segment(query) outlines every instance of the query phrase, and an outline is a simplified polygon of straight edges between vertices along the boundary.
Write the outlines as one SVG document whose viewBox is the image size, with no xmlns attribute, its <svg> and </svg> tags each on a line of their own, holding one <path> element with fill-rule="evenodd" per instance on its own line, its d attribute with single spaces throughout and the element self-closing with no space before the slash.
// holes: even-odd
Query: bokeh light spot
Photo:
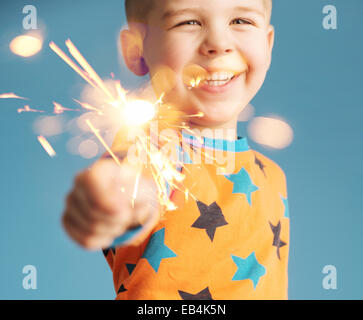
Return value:
<svg viewBox="0 0 363 320">
<path fill-rule="evenodd" d="M 277 149 L 281 149 L 285 148 L 290 145 L 293 140 L 293 131 L 291 127 L 284 121 L 279 119 L 274 118 L 260 117 L 255 117 L 250 123 L 248 127 L 248 132 L 251 138 L 256 142 L 263 145 L 273 148 Z"/>
<path fill-rule="evenodd" d="M 24 57 L 28 57 L 32 56 L 36 54 L 41 50 L 43 42 L 41 38 L 31 36 L 27 35 L 20 35 L 13 39 L 10 43 L 10 50 L 15 54 Z"/>
<path fill-rule="evenodd" d="M 79 145 L 78 150 L 79 154 L 84 158 L 89 159 L 93 158 L 98 155 L 99 149 L 98 144 L 94 141 L 90 139 L 89 139 L 82 141 Z"/>
</svg>

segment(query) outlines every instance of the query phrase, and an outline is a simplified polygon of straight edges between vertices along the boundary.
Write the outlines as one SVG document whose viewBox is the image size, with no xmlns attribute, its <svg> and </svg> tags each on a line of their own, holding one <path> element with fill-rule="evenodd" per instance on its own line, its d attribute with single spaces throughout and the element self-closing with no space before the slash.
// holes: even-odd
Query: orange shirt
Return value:
<svg viewBox="0 0 363 320">
<path fill-rule="evenodd" d="M 189 189 L 192 196 L 186 197 L 181 191 L 173 191 L 170 198 L 177 206 L 177 210 L 165 212 L 163 219 L 150 222 L 148 226 L 140 227 L 130 231 L 115 241 L 114 247 L 103 251 L 112 270 L 117 299 L 145 300 L 208 299 L 222 300 L 227 299 L 288 299 L 288 289 L 289 215 L 285 174 L 281 168 L 271 160 L 250 148 L 246 138 L 236 140 L 234 144 L 226 141 L 203 138 L 202 145 L 192 136 L 182 135 L 188 145 L 210 152 L 221 151 L 223 156 L 234 160 L 234 170 L 227 175 L 217 171 L 216 159 L 208 163 L 203 158 L 201 164 L 196 164 L 191 154 L 180 153 L 185 163 L 182 171 L 185 175 L 184 185 Z"/>
</svg>

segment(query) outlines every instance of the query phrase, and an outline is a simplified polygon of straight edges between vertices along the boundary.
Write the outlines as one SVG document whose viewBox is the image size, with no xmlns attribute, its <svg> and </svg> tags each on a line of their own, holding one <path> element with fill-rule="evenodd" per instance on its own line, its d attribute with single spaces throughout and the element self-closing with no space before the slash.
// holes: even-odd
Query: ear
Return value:
<svg viewBox="0 0 363 320">
<path fill-rule="evenodd" d="M 129 30 L 122 30 L 120 36 L 123 57 L 126 64 L 130 71 L 139 76 L 143 76 L 147 74 L 149 70 L 147 66 L 143 57 L 143 40 L 144 38 L 141 32 L 137 29 L 133 29 Z"/>
<path fill-rule="evenodd" d="M 267 31 L 268 50 L 268 69 L 270 68 L 272 57 L 272 52 L 274 45 L 275 35 L 275 31 L 273 26 L 271 25 L 269 25 Z"/>
</svg>

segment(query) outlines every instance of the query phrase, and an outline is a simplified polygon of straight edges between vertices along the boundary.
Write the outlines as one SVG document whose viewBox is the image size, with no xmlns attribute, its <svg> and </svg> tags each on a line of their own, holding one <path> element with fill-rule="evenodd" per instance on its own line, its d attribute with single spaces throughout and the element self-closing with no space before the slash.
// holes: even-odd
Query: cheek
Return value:
<svg viewBox="0 0 363 320">
<path fill-rule="evenodd" d="M 240 40 L 241 46 L 241 51 L 246 59 L 249 66 L 250 72 L 258 72 L 262 70 L 266 70 L 267 65 L 268 61 L 268 44 L 265 38 L 262 33 L 254 32 L 247 35 Z"/>
<path fill-rule="evenodd" d="M 186 49 L 185 42 L 179 39 L 171 38 L 163 31 L 156 30 L 150 35 L 150 39 L 154 39 L 150 43 L 146 42 L 145 47 L 145 55 L 148 59 L 150 66 L 160 66 L 162 65 L 167 66 L 176 72 L 178 72 L 182 69 L 188 58 L 188 52 Z"/>
</svg>

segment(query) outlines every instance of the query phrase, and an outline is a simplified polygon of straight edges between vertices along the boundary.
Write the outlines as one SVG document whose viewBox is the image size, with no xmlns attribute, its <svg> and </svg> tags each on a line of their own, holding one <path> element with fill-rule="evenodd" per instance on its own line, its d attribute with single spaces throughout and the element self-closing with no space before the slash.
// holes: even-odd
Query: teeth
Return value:
<svg viewBox="0 0 363 320">
<path fill-rule="evenodd" d="M 220 86 L 224 85 L 230 81 L 231 80 L 228 80 L 224 81 L 205 81 L 206 84 L 210 86 Z"/>
<path fill-rule="evenodd" d="M 233 73 L 227 72 L 215 72 L 209 75 L 204 79 L 207 81 L 227 81 L 231 79 L 234 75 Z"/>
</svg>

